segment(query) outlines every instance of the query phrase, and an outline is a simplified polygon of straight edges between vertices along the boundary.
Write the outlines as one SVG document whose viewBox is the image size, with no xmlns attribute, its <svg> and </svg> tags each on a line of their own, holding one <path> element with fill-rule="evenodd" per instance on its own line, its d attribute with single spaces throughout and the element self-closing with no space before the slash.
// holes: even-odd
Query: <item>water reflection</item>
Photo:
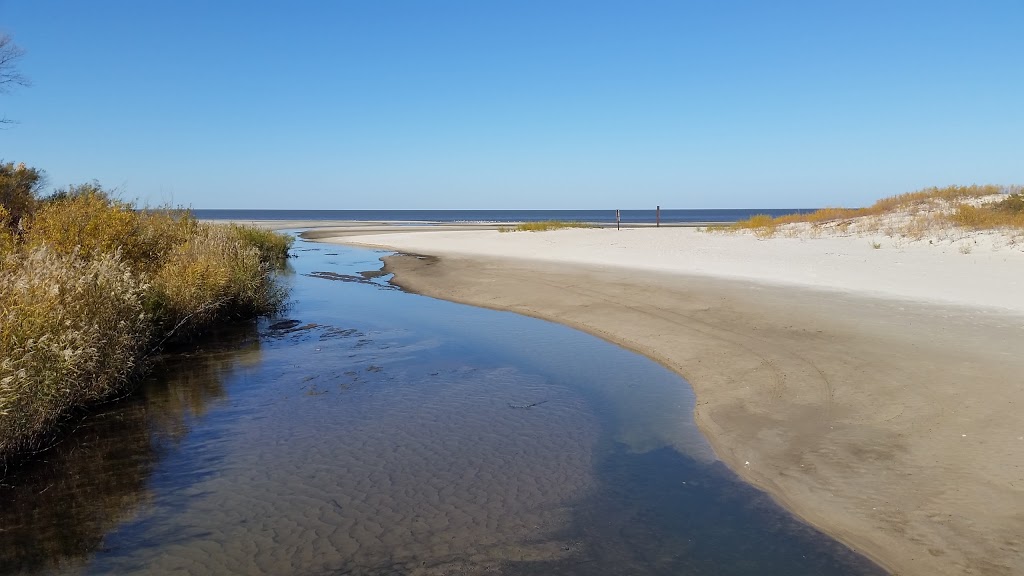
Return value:
<svg viewBox="0 0 1024 576">
<path fill-rule="evenodd" d="M 148 481 L 158 461 L 189 432 L 193 421 L 207 412 L 211 405 L 226 396 L 225 378 L 242 366 L 258 362 L 260 346 L 255 324 L 221 329 L 204 349 L 182 350 L 159 361 L 155 370 L 140 386 L 139 392 L 127 399 L 99 408 L 82 419 L 76 430 L 51 449 L 36 456 L 0 480 L 0 573 L 33 572 L 73 567 L 86 561 L 90 555 L 100 549 L 105 535 L 122 522 L 134 516 L 153 500 Z"/>
</svg>

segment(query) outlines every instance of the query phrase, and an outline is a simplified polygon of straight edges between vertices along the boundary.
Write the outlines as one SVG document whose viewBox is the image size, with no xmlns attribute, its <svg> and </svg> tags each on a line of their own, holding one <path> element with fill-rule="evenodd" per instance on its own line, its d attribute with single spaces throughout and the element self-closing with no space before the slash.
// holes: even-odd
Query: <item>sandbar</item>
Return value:
<svg viewBox="0 0 1024 576">
<path fill-rule="evenodd" d="M 448 231 L 352 235 L 352 231 L 319 240 L 386 247 L 404 253 L 384 259 L 395 284 L 428 296 L 525 314 L 567 324 L 646 355 L 685 376 L 697 395 L 694 418 L 723 462 L 799 516 L 898 574 L 1024 574 L 1024 368 L 1024 298 L 1024 252 L 984 237 L 966 254 L 954 245 L 896 245 L 897 240 L 878 248 L 863 238 L 769 239 L 676 229 L 570 230 L 547 232 Z"/>
</svg>

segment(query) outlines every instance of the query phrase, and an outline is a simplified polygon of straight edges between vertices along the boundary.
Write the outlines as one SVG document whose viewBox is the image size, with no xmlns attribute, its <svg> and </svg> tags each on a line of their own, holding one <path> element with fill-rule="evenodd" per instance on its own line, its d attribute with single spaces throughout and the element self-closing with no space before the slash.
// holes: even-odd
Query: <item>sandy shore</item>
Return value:
<svg viewBox="0 0 1024 576">
<path fill-rule="evenodd" d="M 412 221 L 355 221 L 333 220 L 225 220 L 210 219 L 202 221 L 215 224 L 238 224 L 273 230 L 315 229 L 306 233 L 306 237 L 310 239 L 369 234 L 452 231 L 495 231 L 516 226 L 515 222 L 496 223 L 478 222 L 434 222 Z M 712 225 L 729 224 L 721 222 L 662 223 L 661 228 L 694 228 Z M 630 224 L 634 228 L 656 228 L 655 223 Z M 596 228 L 614 228 L 616 224 L 604 223 L 590 224 Z"/>
<path fill-rule="evenodd" d="M 503 225 L 486 223 L 435 223 L 392 221 L 356 221 L 334 220 L 224 220 L 210 219 L 202 221 L 214 224 L 238 224 L 273 230 L 290 230 L 316 228 L 310 233 L 313 237 L 322 236 L 338 236 L 358 234 L 376 234 L 400 232 L 429 231 L 469 231 L 496 230 Z"/>
<path fill-rule="evenodd" d="M 440 258 L 390 257 L 386 264 L 403 287 L 432 296 L 531 315 L 571 325 L 645 354 L 686 376 L 697 394 L 696 421 L 724 462 L 802 517 L 900 574 L 1024 574 L 1024 427 L 1021 423 L 1024 326 L 1024 254 L 1015 248 L 981 243 L 968 255 L 953 246 L 874 246 L 863 238 L 759 239 L 677 230 L 571 230 L 536 234 L 484 231 L 348 236 L 334 241 L 377 245 Z"/>
</svg>

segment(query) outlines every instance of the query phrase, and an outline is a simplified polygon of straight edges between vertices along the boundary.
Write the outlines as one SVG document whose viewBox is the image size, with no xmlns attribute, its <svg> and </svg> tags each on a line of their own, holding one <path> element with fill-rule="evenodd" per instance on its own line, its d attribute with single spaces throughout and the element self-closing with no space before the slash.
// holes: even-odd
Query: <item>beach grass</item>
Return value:
<svg viewBox="0 0 1024 576">
<path fill-rule="evenodd" d="M 237 225 L 215 225 L 198 222 L 189 211 L 172 209 L 140 210 L 113 197 L 97 185 L 89 184 L 59 191 L 51 197 L 24 203 L 24 195 L 13 195 L 20 200 L 17 225 L 5 205 L 0 209 L 0 465 L 20 453 L 35 450 L 60 433 L 61 425 L 80 407 L 126 392 L 146 368 L 146 358 L 166 343 L 197 337 L 215 323 L 252 317 L 281 309 L 287 295 L 275 275 L 287 256 L 292 238 L 271 232 Z"/>
<path fill-rule="evenodd" d="M 593 224 L 575 221 L 546 220 L 548 221 L 528 222 L 519 223 L 515 228 L 509 231 L 526 231 L 533 232 L 546 231 L 575 228 L 596 228 Z"/>
<path fill-rule="evenodd" d="M 961 205 L 950 216 L 951 221 L 960 226 L 974 230 L 995 229 L 1001 228 L 1024 229 L 1024 194 L 1019 193 L 1010 195 L 998 202 L 983 206 Z"/>
<path fill-rule="evenodd" d="M 757 214 L 747 219 L 737 222 L 730 227 L 726 227 L 723 229 L 750 230 L 759 238 L 767 238 L 775 235 L 778 225 L 775 218 L 769 215 L 763 214 Z"/>
<path fill-rule="evenodd" d="M 749 231 L 759 238 L 771 238 L 781 233 L 796 234 L 806 230 L 792 225 L 809 225 L 811 234 L 819 234 L 823 231 L 840 234 L 884 232 L 888 235 L 918 240 L 936 231 L 953 226 L 974 230 L 1024 230 L 1024 186 L 975 185 L 955 186 L 933 187 L 881 199 L 869 206 L 857 208 L 828 207 L 810 212 L 789 214 L 776 217 L 760 214 L 727 226 L 707 227 L 708 232 L 726 232 Z"/>
</svg>

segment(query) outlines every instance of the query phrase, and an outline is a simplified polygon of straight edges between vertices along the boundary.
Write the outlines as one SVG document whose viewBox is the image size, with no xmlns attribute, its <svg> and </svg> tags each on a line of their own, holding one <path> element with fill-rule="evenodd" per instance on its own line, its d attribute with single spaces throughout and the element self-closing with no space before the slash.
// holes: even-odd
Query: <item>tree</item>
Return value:
<svg viewBox="0 0 1024 576">
<path fill-rule="evenodd" d="M 9 219 L 8 225 L 16 230 L 24 217 L 30 215 L 35 209 L 39 192 L 45 181 L 43 172 L 35 168 L 26 167 L 24 163 L 0 162 L 0 204 L 5 210 Z"/>
<path fill-rule="evenodd" d="M 9 35 L 4 34 L 0 34 L 0 94 L 8 93 L 16 87 L 26 87 L 30 85 L 29 80 L 19 72 L 16 66 L 17 62 L 24 54 L 24 50 L 17 46 Z M 0 124 L 6 124 L 12 121 L 5 118 L 0 118 Z"/>
</svg>

